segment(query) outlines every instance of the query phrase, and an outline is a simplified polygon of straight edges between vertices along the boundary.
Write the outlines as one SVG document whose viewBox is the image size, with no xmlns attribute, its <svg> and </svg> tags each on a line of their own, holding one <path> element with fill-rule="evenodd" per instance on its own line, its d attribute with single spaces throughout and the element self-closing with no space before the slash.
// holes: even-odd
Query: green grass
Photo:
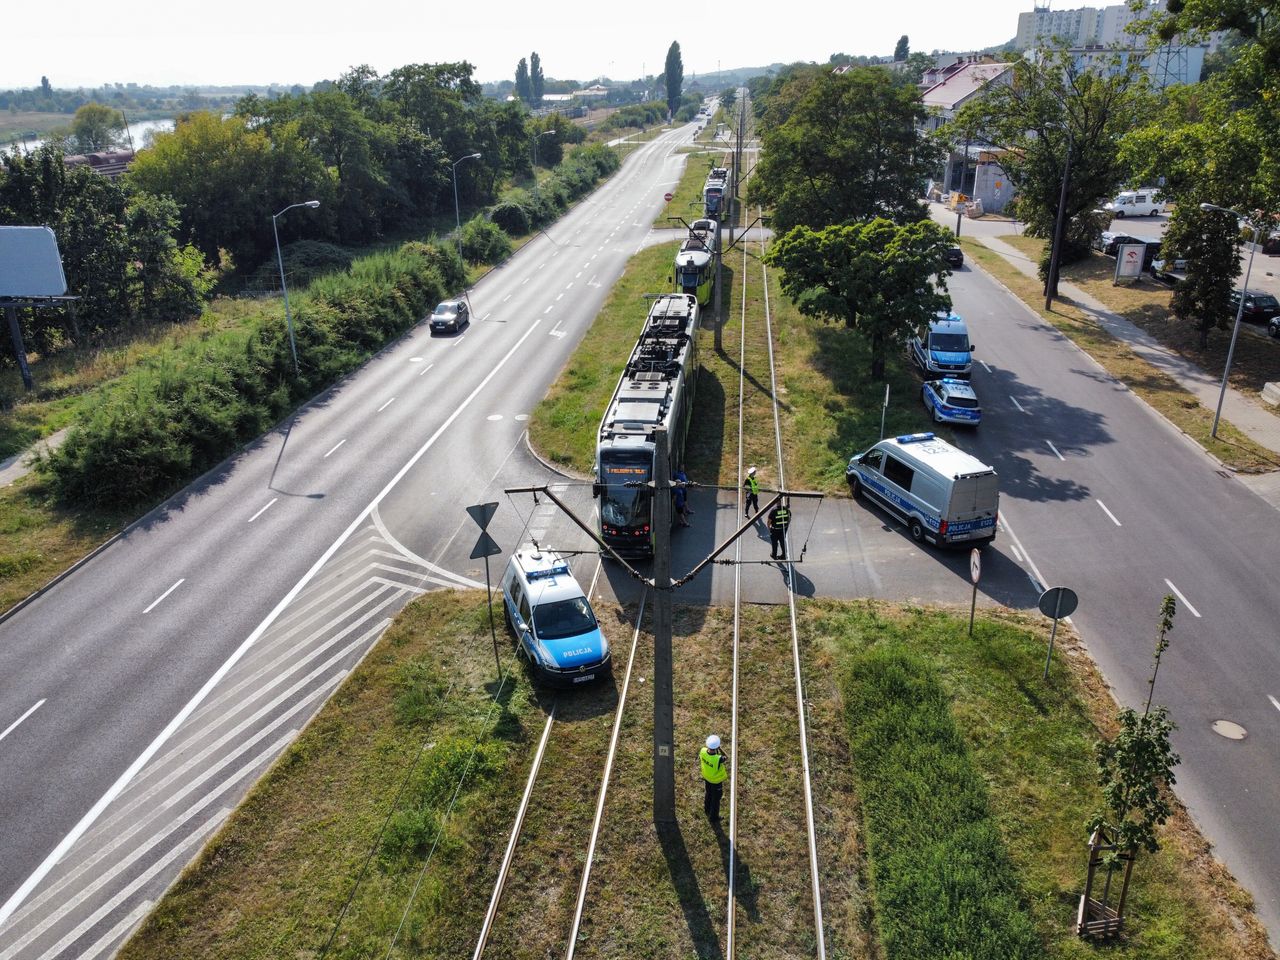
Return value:
<svg viewBox="0 0 1280 960">
<path fill-rule="evenodd" d="M 802 628 L 810 644 L 815 673 L 846 677 L 880 657 L 894 658 L 905 649 L 923 669 L 935 708 L 940 688 L 964 744 L 949 740 L 985 782 L 989 813 L 1015 869 L 1017 885 L 1048 957 L 1081 960 L 1099 951 L 1074 935 L 1075 909 L 1084 880 L 1087 850 L 1084 822 L 1102 800 L 1094 779 L 1092 745 L 1102 731 L 1112 732 L 1116 705 L 1083 648 L 1069 639 L 1058 647 L 1049 683 L 1041 683 L 1046 638 L 1044 625 L 1012 614 L 979 617 L 972 639 L 966 635 L 967 618 L 943 611 L 881 603 L 815 601 L 802 607 Z M 1124 938 L 1105 952 L 1115 960 L 1173 960 L 1177 958 L 1272 958 L 1261 926 L 1248 908 L 1248 897 L 1207 853 L 1208 847 L 1180 806 L 1162 833 L 1160 853 L 1141 857 L 1134 868 L 1130 925 Z M 866 780 L 856 744 L 854 768 L 871 833 L 872 805 L 895 795 L 901 788 L 878 777 Z M 846 679 L 842 709 L 849 723 L 869 714 L 882 718 L 911 704 L 894 706 L 883 697 L 850 698 Z M 916 778 L 934 749 L 907 759 L 903 777 Z M 918 829 L 907 825 L 890 832 L 891 845 L 913 840 Z M 944 780 L 936 776 L 929 781 L 931 791 Z M 875 896 L 883 891 L 877 874 Z M 881 762 L 871 750 L 870 763 Z"/>
<path fill-rule="evenodd" d="M 689 152 L 680 182 L 673 191 L 673 199 L 665 203 L 654 221 L 654 226 L 659 228 L 680 227 L 679 223 L 671 222 L 668 217 L 680 217 L 687 223 L 704 216 L 703 189 L 707 174 L 712 165 L 722 165 L 724 152 L 719 150 Z"/>
<path fill-rule="evenodd" d="M 546 396 L 532 412 L 529 429 L 530 441 L 544 458 L 581 474 L 590 473 L 594 462 L 596 437 L 602 416 L 646 318 L 648 309 L 644 295 L 669 291 L 675 243 L 648 248 L 631 259 L 597 317 Z"/>
</svg>

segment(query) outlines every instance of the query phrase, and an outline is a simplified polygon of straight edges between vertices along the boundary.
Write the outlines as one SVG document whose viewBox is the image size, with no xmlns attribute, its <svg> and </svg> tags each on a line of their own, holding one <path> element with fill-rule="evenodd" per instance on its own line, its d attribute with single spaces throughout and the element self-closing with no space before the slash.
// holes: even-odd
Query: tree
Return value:
<svg viewBox="0 0 1280 960">
<path fill-rule="evenodd" d="M 530 57 L 529 64 L 531 104 L 540 104 L 543 98 L 545 86 L 545 78 L 539 54 L 535 50 Z"/>
<path fill-rule="evenodd" d="M 765 108 L 764 153 L 749 186 L 749 200 L 775 207 L 775 228 L 783 232 L 799 224 L 815 228 L 883 216 L 902 224 L 923 217 L 922 185 L 942 161 L 941 147 L 920 133 L 926 115 L 917 90 L 896 81 L 886 69 L 859 67 L 837 76 L 823 69 L 799 71 L 771 96 Z"/>
<path fill-rule="evenodd" d="M 818 231 L 799 225 L 774 244 L 766 260 L 783 271 L 781 283 L 784 292 L 804 315 L 840 323 L 858 332 L 868 341 L 871 356 L 870 375 L 875 380 L 885 379 L 885 361 L 890 349 L 904 344 L 913 333 L 923 328 L 938 312 L 951 309 L 945 279 L 949 272 L 942 257 L 954 241 L 949 231 L 928 219 L 899 226 L 882 217 L 866 223 L 828 226 Z"/>
<path fill-rule="evenodd" d="M 532 89 L 528 63 L 527 59 L 522 57 L 518 62 L 515 74 L 515 95 L 521 101 L 527 104 L 532 104 Z"/>
<path fill-rule="evenodd" d="M 125 129 L 125 120 L 122 111 L 93 102 L 84 105 L 76 110 L 72 123 L 71 132 L 77 149 L 85 153 L 102 150 L 114 145 L 119 141 L 119 136 Z"/>
<path fill-rule="evenodd" d="M 894 52 L 893 57 L 894 62 L 902 62 L 907 60 L 910 52 L 909 47 L 909 39 L 907 35 L 902 35 L 897 42 Z"/>
<path fill-rule="evenodd" d="M 1002 148 L 1001 167 L 1018 191 L 1017 210 L 1030 235 L 1051 239 L 1059 207 L 1067 154 L 1071 150 L 1070 179 L 1065 207 L 1066 237 L 1058 267 L 1086 257 L 1097 226 L 1090 214 L 1125 181 L 1128 171 L 1120 159 L 1119 141 L 1150 109 L 1145 75 L 1136 59 L 1114 59 L 1106 65 L 1084 66 L 1065 49 L 1059 49 L 1038 62 L 1020 60 L 1013 65 L 1011 79 L 991 86 L 961 109 L 955 120 L 956 135 Z M 1041 262 L 1041 277 L 1056 295 L 1057 277 L 1048 277 L 1050 252 L 1048 244 Z"/>
<path fill-rule="evenodd" d="M 669 112 L 673 117 L 680 106 L 683 90 L 683 81 L 684 73 L 680 47 L 678 41 L 673 41 L 666 55 L 664 74 L 666 97 Z"/>
</svg>

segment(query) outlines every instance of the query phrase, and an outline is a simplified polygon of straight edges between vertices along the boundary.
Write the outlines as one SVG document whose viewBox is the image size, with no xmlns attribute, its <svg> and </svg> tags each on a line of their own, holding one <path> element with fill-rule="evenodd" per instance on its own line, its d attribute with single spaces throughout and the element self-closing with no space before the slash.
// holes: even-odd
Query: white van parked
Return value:
<svg viewBox="0 0 1280 960">
<path fill-rule="evenodd" d="M 1122 218 L 1126 216 L 1145 216 L 1163 214 L 1165 207 L 1164 199 L 1153 189 L 1145 189 L 1137 191 L 1123 191 L 1105 205 L 1105 209 L 1115 218 Z"/>
<path fill-rule="evenodd" d="M 929 432 L 884 439 L 850 460 L 845 474 L 854 498 L 864 492 L 908 526 L 911 537 L 918 542 L 927 540 L 940 546 L 959 543 L 984 545 L 995 538 L 998 516 L 998 478 L 994 469 Z"/>
</svg>

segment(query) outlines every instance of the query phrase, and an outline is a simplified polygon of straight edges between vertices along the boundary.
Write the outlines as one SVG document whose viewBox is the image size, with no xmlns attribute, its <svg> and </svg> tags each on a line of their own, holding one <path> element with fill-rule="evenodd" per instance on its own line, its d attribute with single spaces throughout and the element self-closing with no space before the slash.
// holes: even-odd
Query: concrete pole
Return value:
<svg viewBox="0 0 1280 960">
<path fill-rule="evenodd" d="M 652 515 L 654 542 L 654 606 L 653 610 L 654 652 L 653 694 L 654 698 L 653 746 L 654 778 L 653 813 L 655 825 L 676 823 L 674 772 L 673 677 L 672 648 L 672 598 L 670 572 L 671 524 L 670 464 L 667 449 L 667 430 L 660 428 L 653 433 L 656 450 L 652 498 Z"/>
<path fill-rule="evenodd" d="M 12 344 L 25 390 L 30 391 L 34 389 L 34 385 L 23 340 L 16 307 L 7 306 L 6 311 Z"/>
</svg>

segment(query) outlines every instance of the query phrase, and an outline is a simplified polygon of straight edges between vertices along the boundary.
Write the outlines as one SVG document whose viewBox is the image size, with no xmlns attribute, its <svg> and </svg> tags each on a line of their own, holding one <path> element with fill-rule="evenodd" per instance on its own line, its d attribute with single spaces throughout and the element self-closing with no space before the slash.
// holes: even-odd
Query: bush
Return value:
<svg viewBox="0 0 1280 960">
<path fill-rule="evenodd" d="M 155 359 L 126 374 L 102 392 L 102 398 L 74 420 L 64 445 L 40 463 L 61 502 L 116 507 L 154 502 L 223 460 L 241 443 L 259 435 L 298 404 L 363 362 L 370 353 L 420 320 L 432 306 L 464 281 L 456 255 L 417 242 L 354 261 L 349 272 L 323 276 L 295 301 L 294 325 L 301 369 L 295 374 L 282 309 L 268 304 L 250 329 L 229 331 L 187 345 L 170 359 Z"/>
<path fill-rule="evenodd" d="M 505 201 L 492 208 L 489 214 L 490 219 L 509 235 L 514 236 L 523 236 L 531 231 L 531 220 L 529 211 L 519 204 L 509 201 Z"/>
<path fill-rule="evenodd" d="M 973 960 L 1014 960 L 1043 957 L 1043 947 L 1023 904 L 1015 872 L 989 810 L 986 788 L 952 719 L 949 700 L 933 671 L 913 656 L 893 647 L 877 647 L 854 657 L 841 681 L 854 771 L 862 792 L 868 858 L 873 878 L 881 938 L 887 960 L 925 960 L 964 957 Z"/>
<path fill-rule="evenodd" d="M 463 258 L 470 263 L 497 263 L 509 256 L 512 249 L 511 239 L 500 226 L 483 217 L 476 217 L 463 225 L 460 237 Z"/>
</svg>

